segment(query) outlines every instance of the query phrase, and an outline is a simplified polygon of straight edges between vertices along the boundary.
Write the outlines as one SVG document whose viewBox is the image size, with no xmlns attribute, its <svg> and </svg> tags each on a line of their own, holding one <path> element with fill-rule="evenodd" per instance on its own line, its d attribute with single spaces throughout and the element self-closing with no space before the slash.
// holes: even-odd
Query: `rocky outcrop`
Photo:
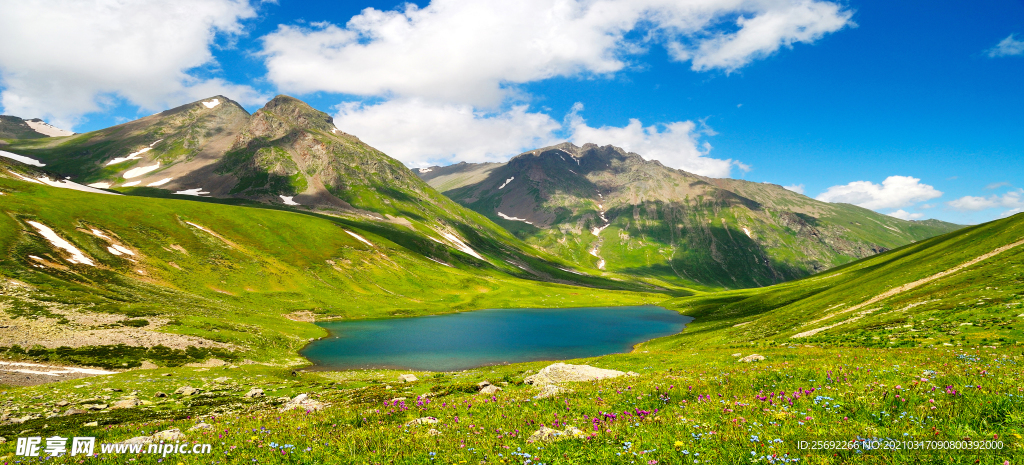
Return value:
<svg viewBox="0 0 1024 465">
<path fill-rule="evenodd" d="M 149 436 L 138 436 L 120 442 L 127 444 L 147 444 L 159 442 L 177 442 L 185 439 L 185 435 L 177 428 L 172 428 L 167 430 L 161 431 Z"/>
<path fill-rule="evenodd" d="M 282 412 L 294 409 L 303 409 L 309 411 L 318 411 L 323 409 L 326 405 L 321 402 L 309 398 L 307 394 L 299 394 L 287 402 L 278 410 Z"/>
<path fill-rule="evenodd" d="M 189 386 L 183 386 L 174 391 L 174 395 L 192 396 L 200 393 L 202 390 Z"/>
<path fill-rule="evenodd" d="M 492 395 L 500 391 L 502 391 L 502 388 L 492 385 L 487 385 L 479 391 L 479 394 L 486 395 Z"/>
<path fill-rule="evenodd" d="M 114 402 L 110 407 L 110 409 L 122 409 L 131 408 L 142 405 L 143 403 L 142 401 L 136 398 L 127 398 Z"/>
<path fill-rule="evenodd" d="M 558 363 L 547 366 L 535 375 L 530 376 L 524 379 L 524 383 L 540 387 L 540 386 L 555 384 L 566 382 L 574 382 L 593 381 L 614 378 L 624 376 L 636 376 L 636 374 L 631 372 L 628 373 L 615 370 L 597 368 L 587 365 L 573 365 L 561 363 Z"/>
<path fill-rule="evenodd" d="M 739 358 L 739 362 L 748 363 L 765 360 L 767 358 L 763 356 L 758 354 L 752 354 L 747 356 L 740 359 Z"/>
</svg>

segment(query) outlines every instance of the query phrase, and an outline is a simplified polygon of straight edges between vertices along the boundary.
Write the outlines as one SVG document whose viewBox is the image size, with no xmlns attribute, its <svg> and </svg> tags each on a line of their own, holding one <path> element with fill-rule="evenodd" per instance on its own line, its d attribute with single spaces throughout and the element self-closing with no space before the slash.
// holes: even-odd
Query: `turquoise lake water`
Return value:
<svg viewBox="0 0 1024 465">
<path fill-rule="evenodd" d="M 635 344 L 655 338 L 679 333 L 692 318 L 655 306 L 633 306 L 556 309 L 493 309 L 423 317 L 327 322 L 317 324 L 330 332 L 329 336 L 310 344 L 300 352 L 314 364 L 314 369 L 335 370 L 366 368 L 396 368 L 431 371 L 453 371 L 488 365 L 543 360 L 561 360 L 629 352 Z"/>
</svg>

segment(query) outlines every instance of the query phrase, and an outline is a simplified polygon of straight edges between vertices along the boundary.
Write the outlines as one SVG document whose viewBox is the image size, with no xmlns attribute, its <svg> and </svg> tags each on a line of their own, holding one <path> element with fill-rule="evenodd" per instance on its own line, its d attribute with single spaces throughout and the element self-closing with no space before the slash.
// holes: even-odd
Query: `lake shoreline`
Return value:
<svg viewBox="0 0 1024 465">
<path fill-rule="evenodd" d="M 384 369 L 429 372 L 455 372 L 482 367 L 544 361 L 552 362 L 606 355 L 631 353 L 640 345 L 651 340 L 680 334 L 693 319 L 676 311 L 655 305 L 640 306 L 488 309 L 411 317 L 321 321 L 315 323 L 329 332 L 326 336 L 309 342 L 298 353 L 310 362 L 302 371 L 319 372 Z"/>
</svg>

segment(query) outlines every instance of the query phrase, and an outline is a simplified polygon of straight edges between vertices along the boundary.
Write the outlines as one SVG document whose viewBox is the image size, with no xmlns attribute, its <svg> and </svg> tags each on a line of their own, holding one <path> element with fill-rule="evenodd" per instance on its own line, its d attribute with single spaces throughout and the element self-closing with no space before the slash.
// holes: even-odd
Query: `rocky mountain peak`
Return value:
<svg viewBox="0 0 1024 465">
<path fill-rule="evenodd" d="M 255 113 L 253 117 L 270 115 L 289 125 L 304 129 L 321 131 L 332 133 L 336 131 L 332 117 L 325 113 L 314 109 L 302 101 L 286 95 L 278 95 Z"/>
</svg>

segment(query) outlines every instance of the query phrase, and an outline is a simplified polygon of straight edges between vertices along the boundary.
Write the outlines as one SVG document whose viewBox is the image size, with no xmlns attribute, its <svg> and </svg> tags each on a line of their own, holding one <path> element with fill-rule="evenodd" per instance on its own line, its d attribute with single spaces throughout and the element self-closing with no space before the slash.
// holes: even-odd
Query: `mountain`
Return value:
<svg viewBox="0 0 1024 465">
<path fill-rule="evenodd" d="M 585 145 L 581 147 L 566 143 L 522 153 L 504 164 L 466 164 L 420 169 L 418 175 L 449 197 L 500 224 L 525 241 L 579 266 L 647 280 L 652 283 L 693 282 L 709 286 L 733 288 L 764 286 L 798 278 L 958 228 L 953 223 L 904 221 L 851 205 L 820 202 L 775 185 L 738 180 L 708 178 L 668 167 L 613 146 Z"/>
<path fill-rule="evenodd" d="M 438 193 L 403 164 L 335 127 L 330 116 L 282 94 L 251 115 L 242 106 L 223 96 L 211 97 L 113 127 L 63 138 L 4 140 L 3 150 L 77 183 L 124 194 L 156 197 L 203 198 L 238 204 L 298 210 L 306 213 L 372 220 L 375 231 L 446 266 L 458 262 L 499 269 L 510 274 L 547 281 L 595 285 L 618 288 L 624 284 L 578 272 L 557 258 L 527 245 L 493 222 Z"/>
<path fill-rule="evenodd" d="M 666 296 L 571 286 L 526 279 L 517 267 L 508 272 L 471 257 L 443 262 L 420 249 L 404 246 L 408 236 L 383 228 L 375 220 L 310 214 L 302 212 L 197 201 L 81 192 L 33 181 L 46 173 L 0 157 L 0 352 L 16 345 L 42 354 L 59 347 L 107 347 L 91 355 L 125 353 L 114 345 L 229 350 L 241 357 L 267 361 L 295 363 L 296 351 L 323 331 L 310 323 L 313 319 L 358 319 L 446 313 L 483 308 L 588 306 L 596 302 L 623 305 L 658 302 Z"/>
<path fill-rule="evenodd" d="M 54 127 L 37 118 L 26 120 L 15 116 L 5 115 L 0 115 L 0 139 L 31 139 L 51 137 L 59 137 L 73 135 L 73 132 Z"/>
</svg>

